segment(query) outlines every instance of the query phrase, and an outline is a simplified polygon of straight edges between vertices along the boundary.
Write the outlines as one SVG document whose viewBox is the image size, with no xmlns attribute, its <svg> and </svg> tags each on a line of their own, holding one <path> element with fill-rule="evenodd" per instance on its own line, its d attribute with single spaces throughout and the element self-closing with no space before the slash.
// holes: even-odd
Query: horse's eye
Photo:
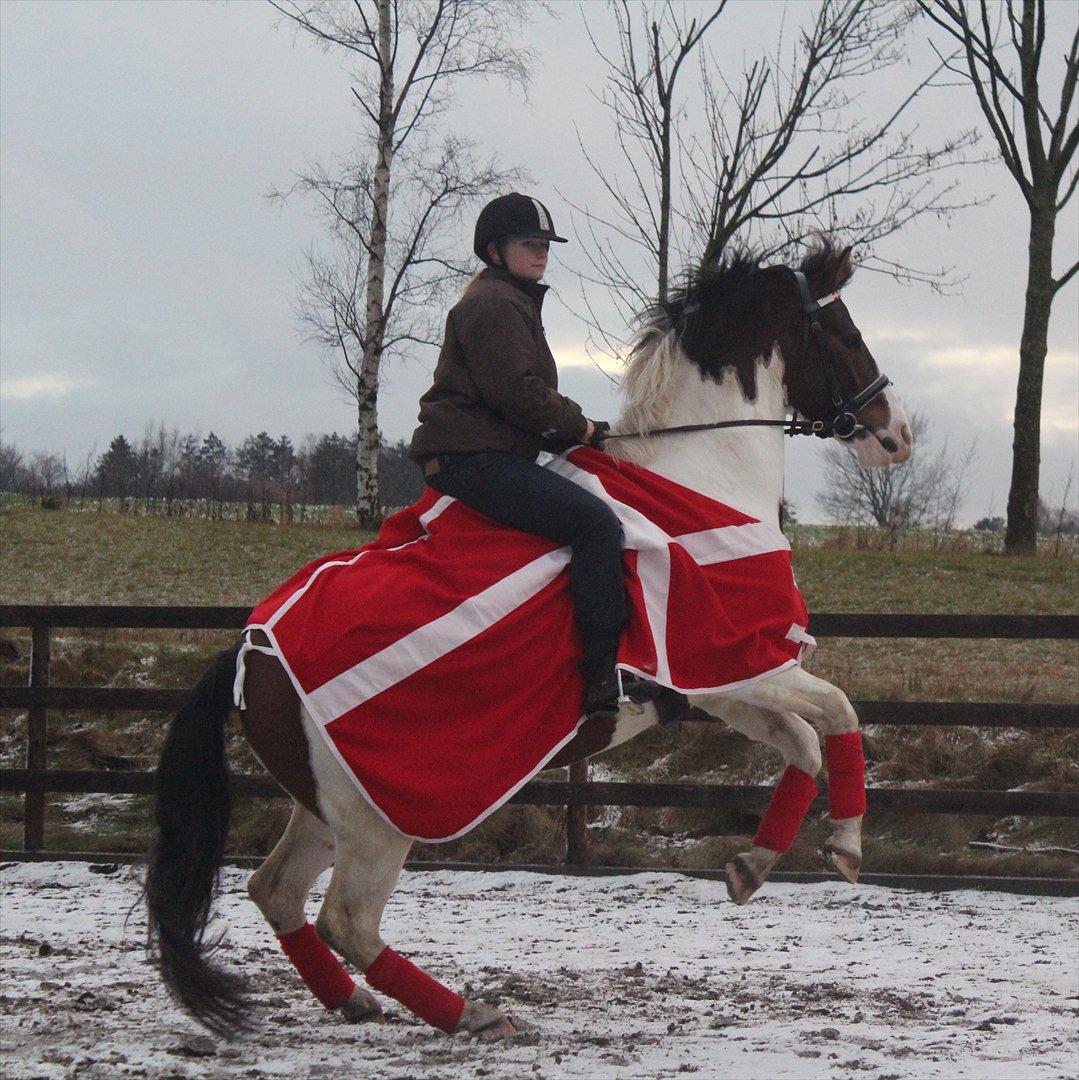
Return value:
<svg viewBox="0 0 1079 1080">
<path fill-rule="evenodd" d="M 844 338 L 843 343 L 845 347 L 852 350 L 858 348 L 862 342 L 862 337 L 860 333 L 855 333 Z"/>
</svg>

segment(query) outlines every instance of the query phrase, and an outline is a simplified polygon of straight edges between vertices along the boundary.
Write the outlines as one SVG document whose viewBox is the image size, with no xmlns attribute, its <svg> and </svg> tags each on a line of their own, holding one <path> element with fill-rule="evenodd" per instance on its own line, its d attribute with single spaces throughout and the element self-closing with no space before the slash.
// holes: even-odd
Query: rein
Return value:
<svg viewBox="0 0 1079 1080">
<path fill-rule="evenodd" d="M 602 441 L 623 438 L 644 438 L 661 435 L 740 427 L 782 427 L 786 436 L 804 435 L 846 440 L 866 429 L 856 421 L 856 414 L 893 383 L 884 373 L 862 390 L 846 399 L 840 390 L 838 374 L 834 358 L 827 346 L 818 314 L 821 309 L 839 298 L 839 292 L 834 292 L 818 299 L 811 298 L 805 274 L 793 270 L 806 318 L 803 339 L 803 352 L 808 353 L 811 335 L 816 340 L 826 381 L 836 410 L 829 420 L 800 420 L 795 418 L 779 420 L 751 419 L 684 425 L 647 431 L 605 434 Z"/>
</svg>

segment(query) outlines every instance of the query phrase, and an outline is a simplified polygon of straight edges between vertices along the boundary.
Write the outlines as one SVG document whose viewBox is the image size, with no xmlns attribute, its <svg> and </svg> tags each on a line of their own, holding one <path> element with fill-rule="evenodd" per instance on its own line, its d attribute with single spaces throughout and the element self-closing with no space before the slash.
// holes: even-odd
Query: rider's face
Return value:
<svg viewBox="0 0 1079 1080">
<path fill-rule="evenodd" d="M 545 239 L 534 237 L 511 237 L 505 245 L 506 269 L 516 276 L 536 282 L 540 281 L 546 271 L 550 242 Z"/>
</svg>

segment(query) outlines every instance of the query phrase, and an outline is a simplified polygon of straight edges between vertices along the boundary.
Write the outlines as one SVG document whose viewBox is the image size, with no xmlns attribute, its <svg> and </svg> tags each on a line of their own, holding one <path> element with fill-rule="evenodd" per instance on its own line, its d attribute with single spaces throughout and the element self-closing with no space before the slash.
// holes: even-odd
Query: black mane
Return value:
<svg viewBox="0 0 1079 1080">
<path fill-rule="evenodd" d="M 756 398 L 755 369 L 750 356 L 720 359 L 716 356 L 716 343 L 737 330 L 743 335 L 747 333 L 746 322 L 757 319 L 754 284 L 783 271 L 782 265 L 761 266 L 763 256 L 747 247 L 715 252 L 710 248 L 701 262 L 688 268 L 671 288 L 665 301 L 652 304 L 638 316 L 639 336 L 635 352 L 649 348 L 657 338 L 675 330 L 686 356 L 697 365 L 704 377 L 721 380 L 724 370 L 733 367 L 737 372 L 746 396 L 751 400 Z M 797 267 L 811 279 L 841 251 L 829 237 L 822 235 Z M 759 356 L 768 346 L 764 343 L 752 356 Z"/>
<path fill-rule="evenodd" d="M 665 333 L 674 328 L 683 328 L 695 309 L 702 306 L 726 307 L 737 296 L 755 274 L 779 266 L 761 267 L 761 254 L 747 248 L 736 248 L 731 250 L 714 253 L 709 250 L 701 262 L 686 269 L 669 291 L 666 302 L 653 302 L 638 317 L 638 324 L 643 332 Z M 814 276 L 840 250 L 830 237 L 822 235 L 797 268 L 808 277 Z"/>
</svg>

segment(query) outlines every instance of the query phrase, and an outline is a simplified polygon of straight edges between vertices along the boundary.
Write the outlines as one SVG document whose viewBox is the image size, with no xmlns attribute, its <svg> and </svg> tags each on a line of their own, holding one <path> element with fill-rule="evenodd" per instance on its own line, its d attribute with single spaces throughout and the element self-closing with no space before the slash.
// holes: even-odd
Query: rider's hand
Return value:
<svg viewBox="0 0 1079 1080">
<path fill-rule="evenodd" d="M 591 431 L 589 440 L 589 444 L 601 450 L 610 430 L 610 424 L 605 421 L 589 421 Z"/>
</svg>

